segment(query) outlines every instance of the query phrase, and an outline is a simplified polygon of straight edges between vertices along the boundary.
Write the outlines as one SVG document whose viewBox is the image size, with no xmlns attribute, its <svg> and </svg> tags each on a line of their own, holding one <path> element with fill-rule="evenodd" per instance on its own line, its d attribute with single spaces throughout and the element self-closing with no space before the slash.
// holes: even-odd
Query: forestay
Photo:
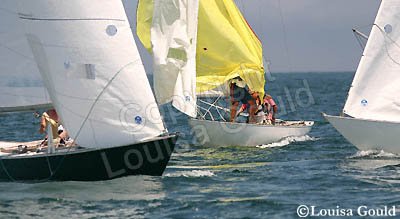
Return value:
<svg viewBox="0 0 400 219">
<path fill-rule="evenodd" d="M 41 0 L 19 0 L 20 18 L 24 21 L 27 37 L 44 82 L 48 90 L 53 103 L 66 128 L 79 145 L 86 147 L 104 148 L 131 144 L 160 135 L 164 129 L 160 114 L 151 91 L 123 6 L 121 0 L 98 0 L 95 4 L 90 0 L 75 0 L 63 1 Z"/>
<path fill-rule="evenodd" d="M 400 1 L 396 0 L 386 0 L 382 2 L 363 55 L 358 68 L 349 93 L 349 96 L 344 108 L 344 113 L 357 118 L 400 122 L 400 101 L 398 97 L 400 90 L 400 33 Z"/>
<path fill-rule="evenodd" d="M 44 107 L 50 107 L 50 99 L 45 88 L 44 87 L 38 70 L 24 33 L 22 24 L 18 18 L 16 11 L 16 0 L 0 0 L 0 87 L 0 112 L 5 112 L 27 110 L 33 110 Z"/>
</svg>

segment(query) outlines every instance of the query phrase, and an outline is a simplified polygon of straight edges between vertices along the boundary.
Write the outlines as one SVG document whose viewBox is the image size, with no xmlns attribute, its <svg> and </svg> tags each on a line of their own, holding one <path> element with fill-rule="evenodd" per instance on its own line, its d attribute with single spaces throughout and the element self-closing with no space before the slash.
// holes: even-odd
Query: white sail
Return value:
<svg viewBox="0 0 400 219">
<path fill-rule="evenodd" d="M 19 20 L 16 11 L 16 0 L 0 0 L 0 85 L 0 112 L 5 112 L 25 110 L 32 110 L 49 106 L 50 100 L 46 90 L 43 85 L 41 78 L 23 30 L 23 25 Z"/>
<path fill-rule="evenodd" d="M 88 0 L 71 0 L 65 1 L 43 0 L 19 0 L 20 17 L 24 22 L 28 40 L 46 87 L 49 92 L 52 101 L 70 135 L 80 146 L 100 148 L 127 145 L 160 135 L 164 130 L 159 110 L 156 104 L 138 52 L 135 43 L 121 0 L 99 0 L 95 2 Z"/>
<path fill-rule="evenodd" d="M 367 44 L 362 58 L 353 81 L 352 86 L 349 92 L 349 96 L 344 108 L 344 113 L 357 118 L 400 122 L 400 100 L 398 96 L 400 92 L 400 22 L 400 0 L 383 0 L 379 10 Z"/>
<path fill-rule="evenodd" d="M 154 6 L 153 21 L 151 29 L 151 41 L 153 46 L 154 70 L 154 82 L 155 92 L 158 102 L 162 104 L 172 101 L 174 107 L 188 115 L 194 117 L 196 116 L 196 53 L 197 25 L 199 0 L 160 0 L 154 2 Z"/>
</svg>

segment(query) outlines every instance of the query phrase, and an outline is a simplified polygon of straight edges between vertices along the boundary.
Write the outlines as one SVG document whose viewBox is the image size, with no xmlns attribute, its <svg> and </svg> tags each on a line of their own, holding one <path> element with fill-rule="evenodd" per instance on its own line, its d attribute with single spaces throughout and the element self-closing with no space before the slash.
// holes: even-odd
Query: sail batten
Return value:
<svg viewBox="0 0 400 219">
<path fill-rule="evenodd" d="M 164 132 L 164 127 L 158 107 L 155 101 L 141 60 L 138 52 L 122 2 L 118 0 L 101 0 L 94 3 L 89 0 L 54 1 L 48 0 L 39 0 L 34 2 L 27 0 L 19 0 L 20 14 L 30 16 L 21 18 L 25 24 L 26 35 L 44 83 L 49 92 L 52 102 L 69 134 L 80 145 L 84 147 L 101 148 L 121 146 L 138 142 L 158 136 Z"/>
<path fill-rule="evenodd" d="M 400 1 L 396 0 L 384 0 L 381 4 L 365 49 L 350 89 L 348 98 L 344 107 L 343 112 L 348 115 L 357 118 L 400 122 L 400 103 L 398 100 L 400 77 L 398 77 L 400 70 L 400 17 L 398 13 L 400 6 Z"/>
</svg>

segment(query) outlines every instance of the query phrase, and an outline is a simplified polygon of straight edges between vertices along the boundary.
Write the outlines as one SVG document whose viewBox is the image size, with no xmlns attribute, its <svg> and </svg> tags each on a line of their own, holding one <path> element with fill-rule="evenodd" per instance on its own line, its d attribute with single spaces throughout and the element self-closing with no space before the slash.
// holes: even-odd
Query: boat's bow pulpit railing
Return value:
<svg viewBox="0 0 400 219">
<path fill-rule="evenodd" d="M 198 101 L 197 105 L 197 109 L 198 119 L 205 120 L 210 119 L 208 120 L 217 121 L 222 121 L 226 122 L 226 114 L 230 112 L 231 111 L 227 108 L 222 106 L 220 106 L 222 101 L 223 103 L 226 95 L 220 94 L 222 95 L 212 96 L 207 96 L 207 98 L 204 98 L 200 97 L 196 100 Z"/>
</svg>

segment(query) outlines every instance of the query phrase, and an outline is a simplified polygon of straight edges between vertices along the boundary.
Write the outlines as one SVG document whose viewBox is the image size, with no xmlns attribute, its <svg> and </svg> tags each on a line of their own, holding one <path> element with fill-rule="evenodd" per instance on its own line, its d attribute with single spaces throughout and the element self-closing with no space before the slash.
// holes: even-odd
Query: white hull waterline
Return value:
<svg viewBox="0 0 400 219">
<path fill-rule="evenodd" d="M 288 137 L 297 136 L 303 136 L 310 132 L 314 122 L 310 121 L 288 121 L 283 125 L 265 125 L 241 123 L 235 123 L 215 121 L 194 119 L 190 119 L 189 123 L 199 143 L 205 146 L 252 146 L 263 145 L 273 143 Z"/>
<path fill-rule="evenodd" d="M 360 150 L 382 150 L 393 153 L 400 154 L 400 123 L 385 121 L 378 121 L 354 118 L 337 116 L 331 116 L 326 114 L 322 114 L 348 141 L 354 145 Z"/>
</svg>

